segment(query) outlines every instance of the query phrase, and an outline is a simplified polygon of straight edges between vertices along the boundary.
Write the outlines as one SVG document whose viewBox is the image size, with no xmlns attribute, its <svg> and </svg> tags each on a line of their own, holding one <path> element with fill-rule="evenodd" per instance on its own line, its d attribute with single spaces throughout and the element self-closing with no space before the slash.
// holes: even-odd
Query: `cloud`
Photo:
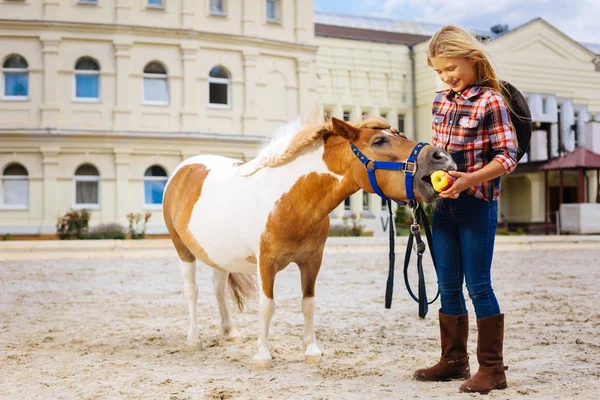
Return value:
<svg viewBox="0 0 600 400">
<path fill-rule="evenodd" d="M 541 17 L 577 41 L 600 42 L 600 34 L 597 27 L 600 20 L 600 8 L 597 0 L 577 0 L 568 2 L 560 0 L 501 0 L 485 1 L 485 8 L 479 5 L 474 6 L 473 2 L 465 1 L 429 0 L 425 1 L 415 0 L 384 0 L 382 7 L 383 13 L 400 19 L 411 19 L 422 22 L 428 22 L 444 24 L 455 23 L 471 28 L 488 29 L 495 24 L 507 24 L 510 28 L 514 28 L 536 18 Z"/>
</svg>

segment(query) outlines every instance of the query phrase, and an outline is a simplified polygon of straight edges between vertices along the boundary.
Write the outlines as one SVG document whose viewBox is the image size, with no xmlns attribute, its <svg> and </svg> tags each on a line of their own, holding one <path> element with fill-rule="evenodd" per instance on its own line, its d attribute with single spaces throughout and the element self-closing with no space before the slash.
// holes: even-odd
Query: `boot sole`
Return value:
<svg viewBox="0 0 600 400">
<path fill-rule="evenodd" d="M 507 388 L 507 382 L 504 382 L 494 387 L 487 391 L 466 390 L 463 390 L 459 389 L 459 392 L 468 393 L 474 393 L 487 394 L 493 390 L 503 390 Z"/>
<path fill-rule="evenodd" d="M 466 380 L 471 378 L 471 374 L 469 372 L 469 374 L 447 378 L 440 379 L 440 378 L 437 379 L 433 378 L 429 378 L 421 376 L 413 375 L 413 378 L 418 381 L 425 382 L 449 382 L 455 380 Z"/>
</svg>

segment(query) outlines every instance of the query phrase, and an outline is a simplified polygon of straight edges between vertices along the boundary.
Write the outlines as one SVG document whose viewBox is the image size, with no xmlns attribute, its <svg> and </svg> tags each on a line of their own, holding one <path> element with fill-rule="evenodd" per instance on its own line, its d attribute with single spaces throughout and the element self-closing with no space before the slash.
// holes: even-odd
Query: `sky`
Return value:
<svg viewBox="0 0 600 400">
<path fill-rule="evenodd" d="M 383 17 L 413 21 L 446 24 L 458 24 L 468 28 L 488 30 L 491 26 L 499 24 L 508 25 L 511 30 L 540 16 L 545 20 L 575 40 L 581 42 L 600 43 L 600 0 L 472 0 L 468 1 L 450 0 L 314 0 L 314 10 L 350 14 Z"/>
</svg>

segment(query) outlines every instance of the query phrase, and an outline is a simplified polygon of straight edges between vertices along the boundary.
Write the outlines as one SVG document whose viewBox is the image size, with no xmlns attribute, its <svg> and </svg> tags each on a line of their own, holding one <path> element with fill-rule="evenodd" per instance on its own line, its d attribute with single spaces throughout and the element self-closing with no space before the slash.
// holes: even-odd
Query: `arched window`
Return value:
<svg viewBox="0 0 600 400">
<path fill-rule="evenodd" d="M 27 209 L 29 205 L 29 191 L 28 172 L 24 167 L 18 164 L 9 164 L 4 170 L 1 178 L 2 184 L 2 208 L 19 209 Z"/>
<path fill-rule="evenodd" d="M 100 183 L 98 170 L 92 164 L 83 164 L 77 168 L 74 179 L 75 193 L 75 197 L 74 206 L 77 208 L 99 208 Z"/>
<path fill-rule="evenodd" d="M 169 103 L 169 93 L 167 72 L 161 64 L 157 62 L 152 62 L 147 64 L 143 72 L 143 103 L 148 104 L 160 104 L 165 105 Z"/>
<path fill-rule="evenodd" d="M 100 68 L 97 62 L 90 58 L 85 57 L 80 59 L 76 62 L 74 74 L 75 88 L 74 99 L 81 101 L 96 101 L 100 99 Z"/>
<path fill-rule="evenodd" d="M 167 174 L 163 168 L 157 165 L 153 165 L 146 170 L 144 176 L 144 208 L 160 208 L 162 205 L 163 194 L 167 180 Z"/>
<path fill-rule="evenodd" d="M 231 105 L 230 76 L 229 72 L 224 68 L 220 66 L 214 66 L 209 73 L 209 105 L 219 107 L 228 107 Z"/>
<path fill-rule="evenodd" d="M 13 99 L 26 99 L 28 96 L 28 86 L 29 80 L 28 63 L 21 55 L 13 55 L 8 57 L 3 64 L 2 72 L 4 77 L 4 89 L 3 96 Z"/>
</svg>

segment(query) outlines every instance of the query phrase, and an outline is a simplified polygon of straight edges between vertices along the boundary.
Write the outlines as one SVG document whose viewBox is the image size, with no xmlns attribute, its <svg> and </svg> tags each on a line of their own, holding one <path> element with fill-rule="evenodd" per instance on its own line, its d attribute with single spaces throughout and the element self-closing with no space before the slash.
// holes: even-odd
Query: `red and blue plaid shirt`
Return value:
<svg viewBox="0 0 600 400">
<path fill-rule="evenodd" d="M 433 117 L 432 122 L 432 145 L 442 148 L 450 153 L 457 165 L 458 171 L 470 173 L 481 169 L 493 160 L 500 162 L 504 167 L 507 174 L 513 171 L 517 164 L 516 157 L 515 133 L 505 101 L 495 90 L 487 87 L 471 86 L 464 90 L 461 94 L 457 94 L 450 90 L 439 91 L 433 103 L 432 110 Z M 468 189 L 468 193 L 476 197 L 487 201 L 496 200 L 500 193 L 500 177 L 493 180 L 481 183 Z"/>
</svg>

